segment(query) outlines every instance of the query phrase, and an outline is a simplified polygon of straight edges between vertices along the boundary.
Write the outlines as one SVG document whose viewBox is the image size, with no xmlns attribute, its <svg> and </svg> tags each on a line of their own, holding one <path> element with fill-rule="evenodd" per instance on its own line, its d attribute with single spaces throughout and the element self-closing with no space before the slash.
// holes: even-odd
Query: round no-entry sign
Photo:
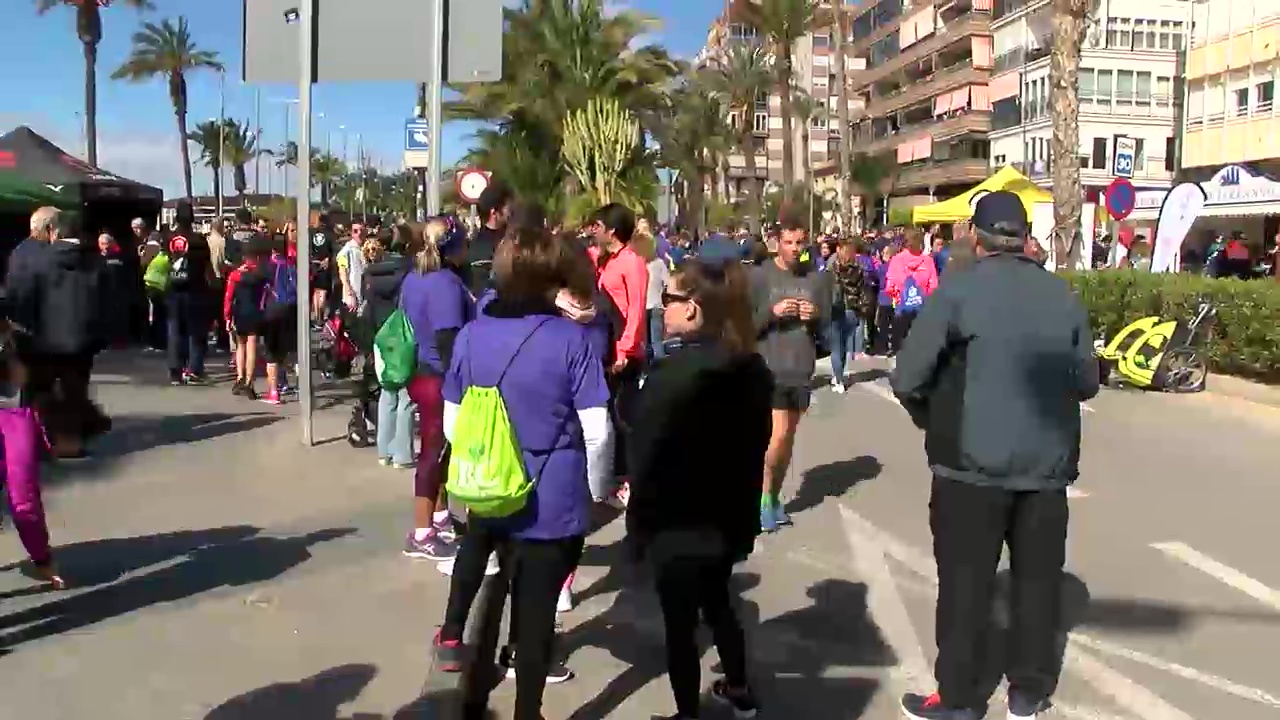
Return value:
<svg viewBox="0 0 1280 720">
<path fill-rule="evenodd" d="M 1118 221 L 1123 220 L 1128 217 L 1135 207 L 1136 195 L 1135 189 L 1130 181 L 1121 177 L 1116 177 L 1105 190 L 1105 202 L 1108 212 L 1112 218 Z"/>
<path fill-rule="evenodd" d="M 489 174 L 481 170 L 471 169 L 461 172 L 457 177 L 457 184 L 459 195 L 469 203 L 476 203 L 489 183 Z"/>
</svg>

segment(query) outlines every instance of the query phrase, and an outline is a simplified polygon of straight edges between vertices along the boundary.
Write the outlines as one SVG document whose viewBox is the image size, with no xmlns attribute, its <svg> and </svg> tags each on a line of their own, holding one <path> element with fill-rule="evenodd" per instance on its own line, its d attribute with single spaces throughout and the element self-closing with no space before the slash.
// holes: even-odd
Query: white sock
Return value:
<svg viewBox="0 0 1280 720">
<path fill-rule="evenodd" d="M 439 510 L 434 512 L 433 517 L 433 522 L 441 522 L 449 518 L 449 512 L 446 508 L 446 510 Z"/>
<path fill-rule="evenodd" d="M 414 539 L 419 542 L 424 541 L 433 534 L 433 528 L 418 528 L 414 530 Z"/>
</svg>

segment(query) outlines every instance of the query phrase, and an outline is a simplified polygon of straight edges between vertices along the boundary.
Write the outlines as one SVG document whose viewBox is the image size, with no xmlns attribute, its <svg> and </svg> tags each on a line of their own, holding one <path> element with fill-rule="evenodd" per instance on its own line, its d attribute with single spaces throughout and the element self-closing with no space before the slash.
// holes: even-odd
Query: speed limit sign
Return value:
<svg viewBox="0 0 1280 720">
<path fill-rule="evenodd" d="M 482 193 L 488 186 L 490 173 L 476 169 L 469 169 L 458 173 L 456 180 L 459 195 L 466 201 L 473 204 L 478 202 Z"/>
</svg>

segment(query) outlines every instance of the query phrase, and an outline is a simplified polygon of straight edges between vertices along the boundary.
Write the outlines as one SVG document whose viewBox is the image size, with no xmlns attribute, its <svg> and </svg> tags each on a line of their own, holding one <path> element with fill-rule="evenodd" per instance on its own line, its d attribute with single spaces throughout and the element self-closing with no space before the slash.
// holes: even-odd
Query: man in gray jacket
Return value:
<svg viewBox="0 0 1280 720">
<path fill-rule="evenodd" d="M 1005 670 L 1009 681 L 1009 718 L 1031 720 L 1045 708 L 1056 683 L 1056 639 L 1068 523 L 1067 488 L 1077 478 L 1081 436 L 1080 403 L 1098 393 L 1099 378 L 1086 311 L 1065 280 L 1046 271 L 1023 252 L 1029 233 L 1025 209 L 1017 195 L 1002 191 L 987 195 L 976 205 L 973 222 L 979 259 L 963 273 L 950 273 L 924 305 L 899 356 L 891 380 L 893 391 L 925 434 L 925 447 L 933 474 L 930 521 L 938 570 L 936 694 L 904 696 L 903 709 L 909 717 L 927 720 L 978 720 L 987 710 L 980 680 L 996 575 L 1003 544 L 1008 543 L 1012 560 L 1012 634 Z"/>
<path fill-rule="evenodd" d="M 805 217 L 783 209 L 775 257 L 754 268 L 752 276 L 751 297 L 758 336 L 758 349 L 774 376 L 772 434 L 765 461 L 761 515 L 762 530 L 770 532 L 791 522 L 781 503 L 780 490 L 789 465 L 799 420 L 809 406 L 811 384 L 817 356 L 817 339 L 824 333 L 832 304 L 831 274 L 819 272 L 809 263 L 800 263 L 800 256 L 807 233 Z"/>
</svg>

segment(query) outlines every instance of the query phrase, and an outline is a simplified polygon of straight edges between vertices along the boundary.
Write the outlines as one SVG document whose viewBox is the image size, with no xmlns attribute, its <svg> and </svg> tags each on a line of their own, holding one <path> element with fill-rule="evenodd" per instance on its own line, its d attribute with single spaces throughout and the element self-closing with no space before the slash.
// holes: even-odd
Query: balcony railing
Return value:
<svg viewBox="0 0 1280 720">
<path fill-rule="evenodd" d="M 909 64 L 916 62 L 975 34 L 990 34 L 990 16 L 987 12 L 975 11 L 962 16 L 942 27 L 933 35 L 910 46 L 895 56 L 878 65 L 861 72 L 852 74 L 851 85 L 855 91 L 861 90 L 899 71 Z"/>
<path fill-rule="evenodd" d="M 1001 54 L 994 59 L 992 73 L 997 74 L 1029 64 L 1046 57 L 1050 54 L 1049 47 L 1042 46 L 1037 48 L 1027 49 L 1023 47 L 1019 47 Z M 1044 44 L 1048 44 L 1047 39 Z"/>
<path fill-rule="evenodd" d="M 928 188 L 956 184 L 972 184 L 986 179 L 991 173 L 988 160 L 976 158 L 962 158 L 947 160 L 926 160 L 919 163 L 901 166 L 894 182 L 894 192 L 921 190 L 927 192 Z"/>
<path fill-rule="evenodd" d="M 882 117 L 902 108 L 909 107 L 930 99 L 945 91 L 976 83 L 985 83 L 989 78 L 989 71 L 973 67 L 970 59 L 941 70 L 917 82 L 911 83 L 893 93 L 873 99 L 866 107 L 867 115 L 871 117 Z"/>
<path fill-rule="evenodd" d="M 875 139 L 857 142 L 854 149 L 858 152 L 864 152 L 871 155 L 877 155 L 890 152 L 903 143 L 918 139 L 927 134 L 937 140 L 954 137 L 968 133 L 984 133 L 990 131 L 991 121 L 990 113 L 979 111 L 969 111 L 958 116 L 946 118 L 936 118 L 932 120 L 907 126 L 896 133 Z"/>
</svg>

